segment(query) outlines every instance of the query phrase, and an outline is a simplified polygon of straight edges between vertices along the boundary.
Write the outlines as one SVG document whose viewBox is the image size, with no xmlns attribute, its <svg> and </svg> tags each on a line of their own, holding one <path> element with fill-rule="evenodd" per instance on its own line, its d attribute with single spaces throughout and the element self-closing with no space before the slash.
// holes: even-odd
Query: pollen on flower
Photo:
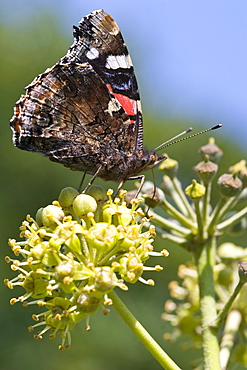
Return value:
<svg viewBox="0 0 247 370">
<path fill-rule="evenodd" d="M 17 276 L 11 280 L 5 279 L 4 284 L 11 289 L 18 285 L 24 289 L 24 294 L 10 300 L 10 305 L 22 301 L 24 306 L 35 305 L 43 309 L 42 313 L 35 313 L 31 316 L 36 323 L 28 328 L 29 331 L 39 330 L 33 337 L 39 341 L 49 331 L 49 338 L 53 339 L 59 334 L 61 338 L 59 349 L 68 349 L 71 344 L 71 337 L 70 333 L 76 323 L 84 319 L 86 320 L 86 331 L 90 331 L 89 318 L 100 308 L 104 315 L 110 311 L 103 306 L 113 305 L 109 295 L 116 287 L 126 292 L 128 288 L 127 283 L 133 284 L 138 281 L 153 286 L 155 282 L 151 279 L 146 280 L 141 276 L 146 271 L 162 271 L 162 266 L 148 267 L 144 265 L 149 256 L 165 256 L 169 253 L 153 252 L 153 239 L 156 234 L 154 227 L 144 228 L 148 221 L 139 205 L 142 199 L 132 199 L 130 208 L 127 207 L 125 200 L 126 191 L 121 191 L 116 199 L 112 199 L 113 190 L 104 191 L 100 188 L 100 199 L 86 194 L 79 194 L 74 188 L 67 188 L 61 191 L 59 201 L 53 201 L 51 205 L 39 209 L 35 219 L 27 215 L 20 228 L 23 240 L 19 242 L 10 238 L 8 244 L 18 259 L 5 258 L 6 262 L 11 263 L 11 270 L 18 272 Z M 99 187 L 94 191 L 92 185 L 90 194 L 99 194 Z"/>
<path fill-rule="evenodd" d="M 156 271 L 162 271 L 163 269 L 163 267 L 159 265 L 156 265 L 155 268 Z"/>
</svg>

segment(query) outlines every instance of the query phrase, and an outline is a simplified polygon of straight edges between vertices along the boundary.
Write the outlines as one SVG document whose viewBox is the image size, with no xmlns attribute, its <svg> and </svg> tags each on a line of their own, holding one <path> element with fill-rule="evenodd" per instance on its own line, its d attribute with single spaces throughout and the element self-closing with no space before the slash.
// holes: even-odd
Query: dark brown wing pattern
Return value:
<svg viewBox="0 0 247 370">
<path fill-rule="evenodd" d="M 155 153 L 150 152 L 142 147 L 142 118 L 138 90 L 132 64 L 119 29 L 114 20 L 105 11 L 96 11 L 81 20 L 79 27 L 75 27 L 74 34 L 75 40 L 68 52 L 57 64 L 40 75 L 26 88 L 26 95 L 21 96 L 15 107 L 15 113 L 11 121 L 14 144 L 21 149 L 42 153 L 50 159 L 66 166 L 71 169 L 93 174 L 98 170 L 97 175 L 107 180 L 122 181 L 139 173 L 156 162 L 158 158 Z"/>
</svg>

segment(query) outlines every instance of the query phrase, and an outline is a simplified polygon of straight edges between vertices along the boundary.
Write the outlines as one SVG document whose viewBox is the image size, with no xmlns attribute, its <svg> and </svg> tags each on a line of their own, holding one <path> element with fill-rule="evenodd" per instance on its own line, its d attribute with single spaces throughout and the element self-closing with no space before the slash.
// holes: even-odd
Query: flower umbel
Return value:
<svg viewBox="0 0 247 370">
<path fill-rule="evenodd" d="M 161 266 L 149 267 L 143 265 L 150 255 L 167 255 L 163 250 L 161 253 L 153 252 L 152 244 L 155 233 L 153 226 L 143 229 L 147 220 L 139 206 L 141 199 L 132 200 L 131 208 L 127 208 L 124 198 L 126 192 L 121 192 L 118 199 L 112 200 L 112 189 L 107 192 L 98 187 L 90 187 L 90 194 L 96 194 L 95 198 L 86 194 L 80 194 L 73 188 L 62 189 L 58 200 L 39 210 L 35 219 L 28 215 L 22 223 L 20 236 L 25 240 L 18 243 L 15 239 L 9 239 L 9 244 L 16 258 L 6 257 L 6 261 L 11 264 L 11 269 L 19 274 L 11 280 L 5 279 L 5 283 L 11 290 L 16 286 L 24 287 L 25 293 L 17 298 L 12 298 L 10 303 L 23 302 L 24 307 L 34 303 L 46 309 L 42 312 L 32 316 L 37 323 L 29 327 L 29 332 L 37 328 L 42 330 L 33 336 L 39 340 L 45 332 L 50 331 L 50 338 L 54 339 L 57 333 L 61 334 L 62 342 L 58 349 L 70 348 L 71 340 L 70 332 L 76 323 L 86 317 L 86 330 L 90 330 L 89 317 L 102 307 L 104 315 L 110 311 L 103 306 L 109 306 L 113 301 L 107 296 L 116 286 L 123 290 L 129 289 L 125 283 L 134 283 L 139 280 L 153 286 L 153 280 L 144 280 L 142 274 L 145 269 L 161 270 Z"/>
<path fill-rule="evenodd" d="M 160 164 L 159 168 L 164 174 L 160 190 L 151 183 L 143 183 L 142 196 L 152 218 L 152 223 L 156 225 L 156 232 L 164 239 L 182 247 L 194 257 L 188 263 L 180 265 L 178 274 L 180 281 L 171 281 L 169 287 L 171 298 L 165 303 L 165 311 L 162 318 L 166 321 L 170 322 L 173 328 L 172 333 L 165 332 L 163 339 L 173 341 L 183 335 L 189 336 L 194 347 L 203 346 L 204 364 L 200 366 L 208 370 L 230 369 L 231 364 L 237 362 L 247 367 L 246 352 L 247 330 L 246 302 L 247 292 L 247 253 L 246 246 L 240 247 L 230 243 L 219 244 L 219 239 L 228 235 L 232 237 L 246 232 L 247 217 L 246 195 L 247 175 L 246 160 L 242 160 L 229 168 L 230 173 L 223 174 L 216 180 L 218 187 L 216 197 L 213 193 L 214 189 L 214 182 L 217 175 L 218 165 L 223 154 L 220 148 L 215 144 L 214 139 L 210 139 L 208 144 L 202 147 L 199 151 L 204 159 L 193 168 L 200 182 L 194 180 L 183 190 L 181 183 L 178 178 L 178 163 L 172 159 L 168 159 Z M 160 209 L 160 214 L 149 208 Z"/>
</svg>

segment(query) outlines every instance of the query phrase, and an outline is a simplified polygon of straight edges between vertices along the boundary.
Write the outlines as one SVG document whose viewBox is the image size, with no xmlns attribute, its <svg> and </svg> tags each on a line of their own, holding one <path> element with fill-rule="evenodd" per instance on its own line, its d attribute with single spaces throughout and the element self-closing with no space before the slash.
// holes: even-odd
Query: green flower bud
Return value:
<svg viewBox="0 0 247 370">
<path fill-rule="evenodd" d="M 201 180 L 206 184 L 207 184 L 212 181 L 218 169 L 218 165 L 210 161 L 209 162 L 209 157 L 210 156 L 206 155 L 203 162 L 199 162 L 194 168 L 194 169 L 198 174 Z"/>
<path fill-rule="evenodd" d="M 202 185 L 196 182 L 196 180 L 192 180 L 192 184 L 188 186 L 185 190 L 185 194 L 192 199 L 200 198 L 204 196 L 205 192 L 205 187 Z"/>
<path fill-rule="evenodd" d="M 87 194 L 94 198 L 95 199 L 97 203 L 99 203 L 103 202 L 103 203 L 108 200 L 107 193 L 102 187 L 96 185 L 93 185 L 87 190 Z"/>
<path fill-rule="evenodd" d="M 158 188 L 155 189 L 155 195 L 154 192 L 154 187 L 147 189 L 145 193 L 143 194 L 142 195 L 145 201 L 145 203 L 148 207 L 153 208 L 164 202 L 165 198 L 165 196 L 162 190 Z"/>
<path fill-rule="evenodd" d="M 234 260 L 240 259 L 246 257 L 246 248 L 243 248 L 236 245 L 232 243 L 228 242 L 221 244 L 218 249 L 218 253 L 221 259 Z"/>
<path fill-rule="evenodd" d="M 224 174 L 219 178 L 217 183 L 218 185 L 219 190 L 223 197 L 232 197 L 236 196 L 241 192 L 242 188 L 242 183 L 240 179 L 236 176 L 236 172 L 235 174 Z"/>
<path fill-rule="evenodd" d="M 75 189 L 71 187 L 67 187 L 63 189 L 62 190 L 59 195 L 58 200 L 62 208 L 69 208 L 73 203 L 76 196 L 79 195 L 79 192 Z"/>
<path fill-rule="evenodd" d="M 55 267 L 55 279 L 58 281 L 63 282 L 64 278 L 68 276 L 69 277 L 73 277 L 74 271 L 74 267 L 71 261 L 64 261 L 59 264 L 59 265 Z"/>
<path fill-rule="evenodd" d="M 42 207 L 41 209 L 40 207 L 36 213 L 36 217 L 35 218 L 38 225 L 39 226 L 41 227 L 43 225 L 42 220 L 42 216 L 43 210 L 44 208 Z"/>
<path fill-rule="evenodd" d="M 118 280 L 115 273 L 114 273 L 110 267 L 106 266 L 102 267 L 98 267 L 94 270 L 96 271 L 94 279 L 94 286 L 96 293 L 97 291 L 101 293 L 101 294 L 98 294 L 102 296 L 102 293 L 108 293 L 117 285 L 118 281 Z M 99 295 L 97 294 L 93 293 L 94 297 L 95 296 Z"/>
<path fill-rule="evenodd" d="M 165 159 L 167 160 L 162 161 L 158 168 L 159 168 L 159 170 L 163 171 L 165 175 L 172 179 L 177 176 L 177 174 L 179 166 L 177 161 L 170 158 Z M 166 153 L 165 155 L 167 156 Z"/>
<path fill-rule="evenodd" d="M 230 167 L 229 170 L 232 173 L 237 173 L 238 176 L 242 182 L 244 188 L 247 187 L 247 173 L 246 160 L 241 160 L 241 161 Z"/>
<path fill-rule="evenodd" d="M 103 210 L 102 209 L 103 205 L 107 202 L 108 198 L 107 193 L 104 189 L 99 186 L 93 185 L 88 189 L 87 194 L 91 196 L 96 200 L 97 204 L 97 209 L 94 213 L 94 218 L 95 222 L 99 222 L 102 221 L 102 214 Z"/>
<path fill-rule="evenodd" d="M 207 145 L 203 146 L 199 149 L 199 152 L 202 156 L 203 159 L 207 154 L 209 156 L 210 160 L 211 161 L 218 164 L 223 154 L 222 150 L 215 144 L 215 142 L 214 138 L 210 138 L 209 141 L 209 143 Z"/>
<path fill-rule="evenodd" d="M 85 194 L 80 194 L 74 199 L 73 206 L 73 210 L 76 215 L 80 217 L 86 216 L 89 212 L 95 212 L 97 208 L 97 203 L 95 199 L 89 195 Z"/>
<path fill-rule="evenodd" d="M 89 295 L 89 294 L 85 292 L 83 293 L 82 293 L 76 298 L 75 303 L 77 306 L 78 310 L 87 313 L 92 313 L 96 311 L 97 311 L 101 302 L 100 299 L 97 298 Z"/>
<path fill-rule="evenodd" d="M 242 281 L 244 282 L 242 283 L 246 283 L 247 281 L 247 262 L 245 261 L 243 261 L 239 263 L 239 276 L 241 280 Z"/>
<path fill-rule="evenodd" d="M 43 225 L 48 227 L 55 226 L 57 225 L 58 221 L 62 221 L 65 215 L 62 209 L 54 205 L 49 205 L 43 209 L 42 212 L 42 221 Z"/>
</svg>

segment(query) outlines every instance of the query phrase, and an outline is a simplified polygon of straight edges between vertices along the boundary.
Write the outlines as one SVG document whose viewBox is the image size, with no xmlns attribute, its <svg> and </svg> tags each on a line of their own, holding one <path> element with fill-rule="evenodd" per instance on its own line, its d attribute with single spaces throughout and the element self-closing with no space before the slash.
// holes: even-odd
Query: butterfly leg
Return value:
<svg viewBox="0 0 247 370">
<path fill-rule="evenodd" d="M 78 192 L 81 193 L 82 186 L 85 178 L 86 177 L 86 173 L 85 171 L 82 177 L 78 188 Z"/>
<path fill-rule="evenodd" d="M 115 198 L 118 194 L 123 185 L 125 181 L 126 180 L 122 180 L 119 184 L 113 195 L 113 198 Z"/>
<path fill-rule="evenodd" d="M 90 180 L 85 188 L 82 193 L 86 193 L 86 192 L 90 187 L 94 181 L 95 179 L 98 175 L 102 168 L 105 164 L 104 162 L 103 164 L 102 164 L 98 167 L 96 171 Z"/>
<path fill-rule="evenodd" d="M 137 176 L 129 177 L 125 180 L 136 180 L 140 179 L 141 181 L 140 180 L 140 184 L 139 188 L 138 188 L 134 198 L 137 198 L 139 195 L 144 183 L 145 179 L 145 175 L 141 175 Z"/>
</svg>

